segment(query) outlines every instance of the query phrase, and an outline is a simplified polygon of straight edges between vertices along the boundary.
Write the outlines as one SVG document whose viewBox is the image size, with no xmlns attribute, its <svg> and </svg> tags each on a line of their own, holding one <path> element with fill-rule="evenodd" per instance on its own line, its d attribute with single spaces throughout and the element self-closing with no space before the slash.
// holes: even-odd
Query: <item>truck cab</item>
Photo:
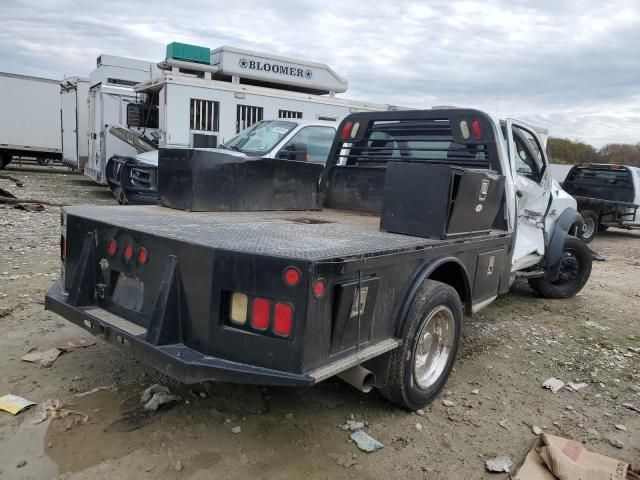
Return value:
<svg viewBox="0 0 640 480">
<path fill-rule="evenodd" d="M 579 233 L 580 238 L 587 242 L 593 240 L 598 232 L 606 231 L 610 227 L 629 229 L 640 229 L 640 219 L 637 212 L 640 207 L 640 168 L 626 165 L 589 163 L 574 165 L 568 173 L 562 186 L 578 201 L 578 209 L 584 218 L 585 222 Z"/>
</svg>

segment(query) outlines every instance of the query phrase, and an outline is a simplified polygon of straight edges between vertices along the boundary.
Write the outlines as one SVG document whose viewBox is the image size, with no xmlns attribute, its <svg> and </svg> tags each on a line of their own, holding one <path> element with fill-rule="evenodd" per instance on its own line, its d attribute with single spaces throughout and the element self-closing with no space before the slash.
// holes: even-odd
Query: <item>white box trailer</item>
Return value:
<svg viewBox="0 0 640 480">
<path fill-rule="evenodd" d="M 106 184 L 105 171 L 107 159 L 114 155 L 135 155 L 139 152 L 128 143 L 109 133 L 110 127 L 121 127 L 127 125 L 127 105 L 137 103 L 142 95 L 135 92 L 133 86 L 141 82 L 147 81 L 158 75 L 157 66 L 151 62 L 107 55 L 100 55 L 97 60 L 97 67 L 90 75 L 90 85 L 88 97 L 88 131 L 89 137 L 87 162 L 84 168 L 84 174 L 99 183 Z"/>
<path fill-rule="evenodd" d="M 61 120 L 62 138 L 62 157 L 63 163 L 75 170 L 82 172 L 87 161 L 89 146 L 89 113 L 88 102 L 89 82 L 88 78 L 74 76 L 64 78 L 60 85 Z"/>
<path fill-rule="evenodd" d="M 43 162 L 60 159 L 62 155 L 61 134 L 60 89 L 58 80 L 8 73 L 0 72 L 0 168 L 4 168 L 14 157 L 22 157 L 35 158 Z"/>
<path fill-rule="evenodd" d="M 335 93 L 346 92 L 347 82 L 325 64 L 277 56 L 229 47 L 222 47 L 211 51 L 209 63 L 169 58 L 157 65 L 165 72 L 158 77 L 135 86 L 135 91 L 145 95 L 146 103 L 143 110 L 157 109 L 157 123 L 146 125 L 158 128 L 160 147 L 193 148 L 215 148 L 258 121 L 265 119 L 290 118 L 309 120 L 327 120 L 338 122 L 350 113 L 361 111 L 388 110 L 397 108 L 390 105 L 349 100 L 335 97 Z M 136 123 L 140 128 L 145 124 Z"/>
</svg>

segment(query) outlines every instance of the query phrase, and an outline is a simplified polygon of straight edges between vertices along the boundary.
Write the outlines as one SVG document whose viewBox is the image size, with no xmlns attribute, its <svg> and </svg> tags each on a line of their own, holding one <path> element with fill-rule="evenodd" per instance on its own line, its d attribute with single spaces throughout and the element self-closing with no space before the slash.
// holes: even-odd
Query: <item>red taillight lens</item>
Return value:
<svg viewBox="0 0 640 480">
<path fill-rule="evenodd" d="M 301 272 L 295 267 L 289 267 L 285 269 L 283 276 L 285 283 L 290 286 L 295 286 L 300 282 L 301 276 Z"/>
<path fill-rule="evenodd" d="M 261 330 L 265 330 L 269 327 L 270 319 L 270 303 L 268 300 L 261 298 L 255 298 L 252 303 L 251 325 L 254 329 Z"/>
<path fill-rule="evenodd" d="M 107 253 L 111 256 L 115 255 L 117 251 L 117 244 L 115 240 L 112 239 L 108 242 L 107 247 Z"/>
<path fill-rule="evenodd" d="M 130 260 L 133 256 L 134 250 L 132 245 L 127 243 L 124 248 L 123 255 L 125 259 L 126 260 Z"/>
<path fill-rule="evenodd" d="M 314 295 L 316 298 L 320 298 L 324 295 L 326 286 L 324 280 L 320 279 L 316 281 L 313 290 Z"/>
<path fill-rule="evenodd" d="M 349 136 L 351 131 L 352 125 L 353 125 L 351 121 L 348 121 L 344 123 L 344 124 L 341 131 L 341 135 L 342 139 L 347 139 Z"/>
<path fill-rule="evenodd" d="M 481 139 L 482 135 L 480 123 L 480 121 L 476 119 L 474 119 L 471 124 L 473 138 L 477 140 Z"/>
<path fill-rule="evenodd" d="M 144 265 L 148 262 L 149 256 L 147 249 L 143 247 L 140 247 L 137 254 L 138 263 L 142 265 Z"/>
<path fill-rule="evenodd" d="M 274 332 L 279 335 L 286 337 L 290 335 L 292 330 L 293 312 L 292 306 L 288 304 L 284 303 L 276 303 L 275 307 L 274 316 Z"/>
</svg>

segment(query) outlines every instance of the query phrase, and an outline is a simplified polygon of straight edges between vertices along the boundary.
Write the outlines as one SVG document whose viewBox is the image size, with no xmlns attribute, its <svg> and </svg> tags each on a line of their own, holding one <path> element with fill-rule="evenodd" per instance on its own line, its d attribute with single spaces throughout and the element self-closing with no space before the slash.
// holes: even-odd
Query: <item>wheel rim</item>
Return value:
<svg viewBox="0 0 640 480">
<path fill-rule="evenodd" d="M 575 251 L 567 249 L 563 251 L 560 266 L 559 272 L 559 276 L 556 284 L 563 284 L 571 282 L 577 278 L 579 273 L 580 268 L 579 263 L 576 257 Z"/>
<path fill-rule="evenodd" d="M 431 312 L 428 318 L 423 324 L 419 334 L 414 356 L 414 375 L 417 385 L 422 389 L 427 389 L 435 384 L 445 370 L 452 351 L 455 335 L 455 322 L 453 313 L 447 306 L 440 306 Z"/>
<path fill-rule="evenodd" d="M 591 218 L 586 218 L 584 223 L 582 227 L 582 237 L 587 239 L 592 237 L 595 231 L 595 221 Z"/>
</svg>

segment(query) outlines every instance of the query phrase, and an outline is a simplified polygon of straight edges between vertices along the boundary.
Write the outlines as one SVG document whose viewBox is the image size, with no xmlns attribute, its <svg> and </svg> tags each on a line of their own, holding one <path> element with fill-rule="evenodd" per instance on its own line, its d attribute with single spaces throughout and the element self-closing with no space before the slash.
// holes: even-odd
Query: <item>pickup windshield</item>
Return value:
<svg viewBox="0 0 640 480">
<path fill-rule="evenodd" d="M 260 121 L 224 144 L 221 148 L 234 150 L 257 155 L 264 155 L 271 151 L 277 144 L 297 126 L 296 122 L 273 120 Z"/>
</svg>

